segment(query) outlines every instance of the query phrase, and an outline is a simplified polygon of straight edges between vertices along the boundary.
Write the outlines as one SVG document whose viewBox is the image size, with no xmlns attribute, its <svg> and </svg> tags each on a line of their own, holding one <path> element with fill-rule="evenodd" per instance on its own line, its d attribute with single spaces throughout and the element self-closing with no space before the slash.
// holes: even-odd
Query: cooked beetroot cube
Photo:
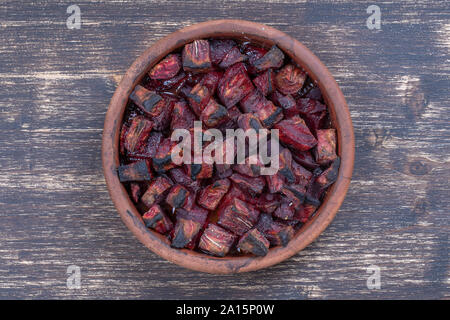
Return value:
<svg viewBox="0 0 450 320">
<path fill-rule="evenodd" d="M 292 226 L 283 224 L 284 223 L 277 222 L 273 220 L 270 214 L 261 214 L 258 222 L 256 227 L 269 241 L 271 245 L 277 246 L 281 245 L 285 247 L 293 237 L 295 232 Z"/>
<path fill-rule="evenodd" d="M 119 149 L 121 155 L 125 154 L 125 143 L 127 132 L 129 128 L 125 123 L 124 123 L 121 128 L 121 130 L 119 138 Z"/>
<path fill-rule="evenodd" d="M 221 257 L 225 256 L 229 251 L 235 242 L 237 238 L 234 234 L 214 224 L 209 224 L 202 235 L 199 242 L 199 249 L 209 254 Z"/>
<path fill-rule="evenodd" d="M 263 125 L 267 128 L 271 128 L 274 125 L 279 122 L 283 119 L 283 113 L 281 108 L 277 107 L 270 101 L 268 101 L 262 108 L 258 110 L 255 114 L 260 120 Z"/>
<path fill-rule="evenodd" d="M 255 228 L 253 228 L 243 235 L 238 242 L 237 247 L 239 250 L 245 253 L 250 253 L 259 256 L 263 256 L 267 255 L 269 249 L 270 243 L 264 236 L 262 233 Z"/>
<path fill-rule="evenodd" d="M 295 214 L 295 218 L 294 219 L 299 221 L 302 223 L 303 223 L 307 222 L 312 215 L 313 215 L 317 208 L 316 206 L 309 204 L 302 204 L 296 212 Z"/>
<path fill-rule="evenodd" d="M 138 116 L 133 119 L 129 129 L 126 131 L 125 135 L 124 144 L 124 148 L 130 152 L 134 152 L 144 147 L 146 143 L 151 131 L 153 126 L 153 122 L 147 119 L 143 116 Z"/>
<path fill-rule="evenodd" d="M 275 105 L 276 105 L 282 108 L 285 118 L 290 118 L 296 115 L 298 115 L 299 111 L 299 109 L 295 100 L 291 95 L 284 95 L 277 91 L 273 91 L 275 92 L 271 95 L 271 98 Z"/>
<path fill-rule="evenodd" d="M 204 225 L 208 217 L 209 211 L 201 207 L 194 204 L 192 208 L 189 210 L 187 210 L 183 208 L 177 209 L 176 214 L 178 219 L 180 217 L 185 219 L 192 220 L 201 224 L 202 225 Z"/>
<path fill-rule="evenodd" d="M 135 181 L 150 181 L 152 178 L 151 170 L 148 161 L 142 160 L 143 161 L 134 162 L 130 164 L 124 165 L 120 165 L 118 168 L 118 174 L 120 182 Z"/>
<path fill-rule="evenodd" d="M 241 62 L 243 62 L 247 60 L 247 56 L 241 53 L 239 49 L 235 46 L 230 50 L 228 52 L 224 57 L 221 62 L 220 61 L 219 67 L 225 69 L 231 66 L 236 63 Z"/>
<path fill-rule="evenodd" d="M 264 166 L 264 165 L 260 160 L 258 156 L 254 155 L 252 157 L 252 163 L 250 163 L 250 157 L 245 158 L 245 163 L 233 165 L 232 168 L 235 171 L 241 174 L 246 175 L 250 177 L 257 177 L 261 175 L 261 170 Z"/>
<path fill-rule="evenodd" d="M 310 149 L 317 145 L 317 141 L 308 128 L 303 120 L 298 116 L 283 120 L 275 125 L 274 128 L 279 130 L 279 138 L 281 142 L 290 147 L 297 150 L 301 151 L 305 151 Z"/>
<path fill-rule="evenodd" d="M 190 164 L 186 165 L 188 175 L 192 180 L 203 179 L 211 178 L 213 174 L 213 164 L 203 163 L 199 164 Z"/>
<path fill-rule="evenodd" d="M 313 87 L 304 97 L 316 100 L 324 102 L 323 101 L 323 97 L 320 88 L 316 86 L 317 87 Z"/>
<path fill-rule="evenodd" d="M 306 189 L 304 186 L 292 184 L 290 185 L 284 185 L 281 191 L 289 200 L 291 202 L 294 204 L 295 208 L 297 208 L 304 202 L 306 193 Z"/>
<path fill-rule="evenodd" d="M 195 115 L 187 105 L 185 101 L 180 101 L 175 104 L 173 108 L 171 121 L 170 128 L 172 131 L 176 129 L 184 129 L 188 130 L 193 127 L 194 127 Z"/>
<path fill-rule="evenodd" d="M 233 49 L 236 45 L 235 41 L 231 40 L 211 40 L 210 43 L 210 55 L 212 63 L 217 64 L 219 64 L 225 57 L 229 51 Z"/>
<path fill-rule="evenodd" d="M 152 131 L 149 136 L 145 145 L 133 152 L 128 152 L 127 156 L 128 158 L 129 159 L 133 161 L 137 161 L 145 159 L 152 159 L 156 154 L 158 148 L 164 137 L 162 133 L 160 132 Z"/>
<path fill-rule="evenodd" d="M 315 87 L 315 85 L 314 81 L 311 77 L 307 76 L 304 83 L 302 88 L 297 92 L 298 97 L 303 98 L 307 95 L 309 91 Z"/>
<path fill-rule="evenodd" d="M 164 196 L 168 191 L 172 185 L 172 183 L 167 177 L 161 176 L 154 179 L 149 186 L 147 190 L 144 194 L 141 199 L 142 202 L 149 207 L 156 203 L 160 203 L 164 198 Z"/>
<path fill-rule="evenodd" d="M 178 74 L 178 73 L 181 68 L 181 57 L 177 54 L 170 54 L 150 70 L 149 75 L 152 80 L 153 79 L 164 80 L 169 79 L 173 77 Z"/>
<path fill-rule="evenodd" d="M 258 134 L 258 130 L 259 130 L 264 128 L 260 121 L 254 114 L 250 113 L 246 113 L 240 115 L 237 121 L 238 126 L 244 130 L 245 131 L 250 129 L 254 129 Z"/>
<path fill-rule="evenodd" d="M 293 218 L 295 214 L 296 208 L 295 209 L 295 204 L 285 197 L 283 197 L 279 207 L 275 210 L 274 215 L 276 217 L 283 220 L 289 220 Z"/>
<path fill-rule="evenodd" d="M 167 102 L 162 96 L 157 93 L 153 91 L 148 90 L 140 85 L 137 85 L 134 90 L 130 95 L 130 99 L 147 114 L 151 116 L 155 116 L 159 115 L 166 106 Z"/>
<path fill-rule="evenodd" d="M 140 197 L 142 192 L 140 185 L 137 183 L 131 183 L 130 185 L 130 189 L 131 197 L 134 203 L 138 203 Z"/>
<path fill-rule="evenodd" d="M 278 174 L 279 174 L 284 178 L 287 183 L 294 183 L 295 181 L 295 176 L 292 167 L 292 155 L 288 148 L 283 148 L 280 153 L 279 156 L 279 167 Z"/>
<path fill-rule="evenodd" d="M 292 165 L 291 163 L 293 174 L 294 172 L 295 179 L 295 183 L 302 186 L 306 186 L 308 184 L 312 177 L 312 173 L 308 170 L 306 169 L 295 161 L 292 161 Z"/>
<path fill-rule="evenodd" d="M 215 127 L 227 121 L 228 119 L 228 109 L 216 102 L 214 98 L 211 98 L 203 110 L 200 116 L 200 120 L 208 127 Z"/>
<path fill-rule="evenodd" d="M 320 166 L 318 165 L 320 164 L 316 163 L 310 151 L 302 151 L 294 150 L 292 151 L 293 157 L 293 159 L 301 165 L 309 169 L 315 169 Z"/>
<path fill-rule="evenodd" d="M 318 143 L 315 150 L 315 157 L 317 162 L 321 165 L 325 165 L 335 160 L 337 156 L 336 153 L 336 129 L 324 129 L 322 130 L 317 130 L 317 137 Z"/>
<path fill-rule="evenodd" d="M 182 54 L 183 67 L 185 71 L 200 72 L 205 72 L 210 70 L 212 65 L 211 63 L 209 42 L 206 40 L 194 40 L 193 42 L 185 45 L 183 49 Z"/>
<path fill-rule="evenodd" d="M 175 209 L 184 207 L 187 203 L 190 193 L 186 188 L 181 185 L 177 184 L 172 187 L 166 198 L 166 203 L 170 205 L 171 207 Z"/>
<path fill-rule="evenodd" d="M 262 108 L 262 107 L 268 103 L 267 99 L 266 99 L 258 89 L 255 89 L 249 94 L 242 99 L 241 99 L 239 103 L 241 108 L 244 113 L 252 113 L 256 112 Z"/>
<path fill-rule="evenodd" d="M 177 220 L 175 225 L 174 234 L 172 239 L 171 246 L 175 248 L 183 248 L 196 237 L 200 230 L 202 226 L 202 224 L 198 222 L 189 219 L 185 219 L 177 216 Z"/>
<path fill-rule="evenodd" d="M 210 90 L 205 86 L 204 86 L 199 83 L 198 84 L 194 86 L 187 96 L 187 99 L 191 108 L 197 116 L 201 116 L 200 115 L 207 104 L 210 100 L 211 96 Z"/>
<path fill-rule="evenodd" d="M 179 167 L 178 167 L 171 169 L 169 173 L 172 180 L 176 183 L 180 184 L 193 191 L 193 193 L 197 193 L 201 188 L 200 182 L 197 180 L 193 180 L 188 173 L 186 173 L 184 169 Z"/>
<path fill-rule="evenodd" d="M 302 99 L 297 99 L 297 104 L 300 115 L 305 116 L 315 113 L 320 112 L 326 111 L 326 106 L 317 100 L 306 98 Z"/>
<path fill-rule="evenodd" d="M 172 100 L 165 98 L 166 99 L 168 103 L 166 105 L 163 109 L 161 113 L 157 116 L 152 117 L 152 122 L 153 120 L 154 125 L 153 129 L 159 131 L 163 131 L 168 129 L 170 124 L 172 111 L 174 106 L 177 101 Z"/>
<path fill-rule="evenodd" d="M 332 184 L 337 180 L 340 164 L 340 157 L 337 157 L 332 163 L 329 168 L 328 168 L 321 174 L 317 177 L 316 182 L 322 189 L 326 188 Z"/>
<path fill-rule="evenodd" d="M 203 86 L 207 87 L 211 95 L 214 95 L 216 91 L 218 84 L 220 80 L 223 76 L 223 72 L 219 71 L 211 71 L 204 75 L 204 76 L 199 83 Z"/>
<path fill-rule="evenodd" d="M 274 89 L 274 83 L 275 77 L 274 73 L 272 69 L 270 69 L 265 72 L 259 75 L 255 78 L 253 80 L 254 85 L 259 89 L 264 96 L 266 96 L 272 93 Z"/>
<path fill-rule="evenodd" d="M 172 221 L 168 218 L 159 205 L 155 204 L 150 207 L 150 208 L 142 217 L 143 220 L 147 228 L 150 228 L 162 234 L 169 232 L 173 227 Z"/>
<path fill-rule="evenodd" d="M 259 72 L 264 71 L 270 68 L 278 68 L 282 66 L 284 59 L 284 55 L 282 51 L 276 46 L 274 45 L 264 56 L 252 62 L 250 62 L 253 67 Z"/>
<path fill-rule="evenodd" d="M 259 196 L 255 205 L 255 206 L 259 211 L 267 213 L 272 213 L 277 209 L 281 202 L 281 197 L 279 194 L 265 193 L 264 193 Z"/>
<path fill-rule="evenodd" d="M 298 92 L 302 87 L 305 81 L 306 77 L 306 73 L 299 68 L 291 64 L 287 64 L 277 74 L 275 78 L 275 85 L 280 92 L 286 95 L 289 94 L 294 94 Z"/>
<path fill-rule="evenodd" d="M 248 56 L 248 60 L 250 64 L 252 64 L 257 60 L 263 57 L 268 51 L 267 49 L 248 43 L 243 45 L 243 52 Z"/>
<path fill-rule="evenodd" d="M 156 154 L 152 161 L 155 171 L 159 173 L 167 171 L 177 166 L 172 162 L 172 151 L 174 147 L 178 144 L 177 141 L 173 141 L 169 138 L 165 138 L 159 146 Z"/>
<path fill-rule="evenodd" d="M 220 80 L 218 86 L 218 95 L 222 103 L 228 108 L 232 107 L 251 92 L 254 88 L 243 63 L 237 63 L 227 69 L 224 75 Z"/>
<path fill-rule="evenodd" d="M 232 200 L 230 204 L 222 211 L 219 217 L 218 224 L 224 228 L 238 235 L 242 235 L 253 227 L 256 223 L 258 221 L 259 211 L 255 209 L 255 207 L 237 198 Z"/>
<path fill-rule="evenodd" d="M 270 175 L 266 175 L 265 177 L 267 182 L 268 188 L 270 193 L 276 193 L 281 191 L 285 183 L 285 179 L 281 175 L 277 173 L 278 174 Z"/>
<path fill-rule="evenodd" d="M 209 210 L 213 210 L 216 209 L 219 203 L 230 187 L 230 180 L 226 179 L 221 179 L 223 180 L 218 180 L 201 190 L 197 201 L 199 205 Z"/>
<path fill-rule="evenodd" d="M 170 91 L 176 94 L 177 94 L 187 81 L 188 80 L 188 76 L 189 75 L 182 71 L 180 73 L 168 79 L 164 80 L 150 80 L 152 81 L 148 84 L 144 86 L 150 90 L 166 91 Z"/>
<path fill-rule="evenodd" d="M 235 173 L 230 176 L 230 180 L 231 180 L 242 189 L 250 191 L 253 194 L 259 194 L 263 192 L 265 185 L 265 180 L 262 176 L 256 177 L 250 177 L 242 175 L 238 173 Z"/>
</svg>

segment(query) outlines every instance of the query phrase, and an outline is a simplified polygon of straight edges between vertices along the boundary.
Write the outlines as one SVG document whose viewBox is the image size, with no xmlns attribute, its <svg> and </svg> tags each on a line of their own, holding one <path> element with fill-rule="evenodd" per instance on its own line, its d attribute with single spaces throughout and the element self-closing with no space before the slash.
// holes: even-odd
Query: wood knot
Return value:
<svg viewBox="0 0 450 320">
<path fill-rule="evenodd" d="M 414 175 L 423 175 L 427 174 L 430 170 L 430 168 L 427 164 L 420 160 L 414 160 L 409 163 L 409 172 Z"/>
</svg>

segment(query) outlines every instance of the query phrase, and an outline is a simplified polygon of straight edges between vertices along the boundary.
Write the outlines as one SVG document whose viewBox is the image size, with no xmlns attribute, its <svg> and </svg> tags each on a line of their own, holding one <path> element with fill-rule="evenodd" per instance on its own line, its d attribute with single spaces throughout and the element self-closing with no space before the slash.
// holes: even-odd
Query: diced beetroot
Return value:
<svg viewBox="0 0 450 320">
<path fill-rule="evenodd" d="M 311 114 L 313 114 L 319 112 L 326 111 L 326 106 L 317 100 L 306 98 L 302 99 L 297 99 L 297 104 L 300 115 L 305 116 Z"/>
<path fill-rule="evenodd" d="M 245 253 L 250 253 L 259 256 L 263 256 L 267 255 L 269 249 L 270 243 L 264 236 L 261 232 L 255 228 L 250 230 L 241 237 L 236 247 L 241 251 Z"/>
<path fill-rule="evenodd" d="M 245 131 L 250 129 L 254 129 L 257 133 L 259 130 L 264 128 L 260 121 L 254 114 L 250 113 L 246 113 L 240 115 L 237 121 L 238 126 L 244 130 Z"/>
<path fill-rule="evenodd" d="M 214 224 L 209 224 L 202 235 L 199 242 L 199 249 L 209 254 L 221 257 L 225 256 L 229 251 L 235 242 L 237 238 L 235 235 L 218 226 Z"/>
<path fill-rule="evenodd" d="M 145 145 L 138 149 L 134 152 L 128 152 L 128 158 L 131 160 L 136 160 L 136 161 L 144 159 L 152 159 L 156 154 L 158 148 L 164 137 L 162 133 L 156 131 L 152 131 L 149 136 Z"/>
<path fill-rule="evenodd" d="M 255 89 L 250 93 L 242 99 L 241 99 L 239 103 L 241 108 L 244 113 L 253 113 L 259 111 L 264 105 L 269 104 L 267 100 L 262 94 L 259 90 Z"/>
<path fill-rule="evenodd" d="M 184 129 L 188 130 L 194 127 L 195 116 L 191 110 L 187 105 L 185 101 L 180 101 L 175 104 L 173 108 L 170 128 L 172 131 L 176 129 Z"/>
<path fill-rule="evenodd" d="M 163 131 L 168 129 L 170 124 L 171 116 L 173 110 L 174 104 L 175 106 L 176 101 L 166 98 L 165 98 L 168 102 L 166 106 L 163 108 L 161 113 L 157 116 L 152 117 L 152 122 L 153 120 L 154 125 L 153 129 L 159 131 Z"/>
<path fill-rule="evenodd" d="M 158 116 L 167 105 L 168 101 L 164 99 L 161 95 L 153 91 L 150 91 L 140 85 L 137 85 L 134 90 L 130 95 L 130 99 L 143 111 L 150 116 Z"/>
<path fill-rule="evenodd" d="M 287 198 L 283 197 L 280 206 L 275 210 L 274 215 L 276 217 L 283 220 L 289 220 L 293 218 L 295 214 L 295 206 L 293 202 L 292 202 Z"/>
<path fill-rule="evenodd" d="M 165 138 L 159 146 L 156 154 L 152 161 L 155 171 L 159 173 L 167 171 L 177 166 L 172 161 L 172 151 L 174 147 L 178 144 L 177 141 L 173 141 L 169 138 Z"/>
<path fill-rule="evenodd" d="M 152 175 L 151 170 L 149 164 L 147 160 L 140 161 L 125 165 L 120 165 L 118 168 L 118 174 L 120 182 L 137 181 L 149 181 L 152 179 Z"/>
<path fill-rule="evenodd" d="M 223 197 L 227 192 L 230 187 L 230 181 L 227 179 L 223 179 L 217 181 L 201 190 L 197 201 L 199 205 L 209 210 L 213 210 L 217 208 L 218 205 Z"/>
<path fill-rule="evenodd" d="M 315 157 L 317 162 L 321 165 L 325 165 L 333 161 L 337 158 L 336 151 L 336 129 L 324 129 L 322 130 L 317 130 L 317 137 L 318 143 L 315 149 Z"/>
<path fill-rule="evenodd" d="M 315 161 L 310 151 L 302 151 L 294 150 L 292 151 L 294 160 L 300 164 L 301 165 L 309 169 L 314 169 L 320 166 L 319 165 L 319 164 L 315 162 Z"/>
<path fill-rule="evenodd" d="M 149 207 L 156 203 L 158 204 L 163 200 L 165 195 L 168 191 L 172 185 L 172 182 L 167 178 L 163 176 L 155 178 L 149 186 L 147 190 L 144 194 L 141 199 L 142 202 Z"/>
<path fill-rule="evenodd" d="M 177 184 L 172 187 L 168 194 L 166 198 L 166 203 L 170 205 L 171 207 L 175 209 L 184 207 L 186 204 L 190 193 L 184 186 Z"/>
<path fill-rule="evenodd" d="M 204 108 L 200 116 L 200 120 L 208 127 L 215 127 L 222 124 L 228 120 L 228 109 L 216 102 L 214 98 L 211 98 Z"/>
<path fill-rule="evenodd" d="M 204 225 L 208 217 L 209 211 L 201 207 L 194 204 L 192 208 L 189 210 L 187 210 L 183 208 L 177 209 L 176 214 L 178 219 L 179 216 L 180 217 L 186 219 L 192 220 Z"/>
<path fill-rule="evenodd" d="M 295 183 L 302 186 L 306 186 L 308 184 L 312 177 L 312 173 L 308 170 L 306 169 L 295 161 L 292 161 L 292 170 L 294 174 L 295 178 Z"/>
<path fill-rule="evenodd" d="M 178 73 L 181 68 L 181 57 L 177 54 L 170 54 L 150 70 L 149 75 L 151 79 L 166 80 L 171 78 L 178 74 Z"/>
<path fill-rule="evenodd" d="M 285 183 L 285 179 L 280 175 L 277 173 L 278 174 L 270 175 L 266 175 L 265 177 L 267 182 L 268 188 L 270 193 L 276 193 L 281 191 Z"/>
<path fill-rule="evenodd" d="M 138 203 L 140 197 L 142 192 L 141 187 L 138 183 L 133 183 L 135 182 L 131 183 L 130 184 L 130 189 L 131 197 L 134 203 Z"/>
<path fill-rule="evenodd" d="M 277 123 L 283 119 L 283 113 L 281 108 L 277 107 L 270 101 L 268 101 L 265 105 L 256 112 L 255 111 L 255 115 L 259 118 L 261 122 L 266 128 L 270 128 Z"/>
<path fill-rule="evenodd" d="M 270 69 L 265 72 L 259 75 L 255 78 L 253 80 L 254 85 L 259 89 L 264 96 L 266 96 L 272 93 L 274 89 L 274 82 L 275 78 L 274 73 L 272 69 Z"/>
<path fill-rule="evenodd" d="M 256 208 L 262 212 L 269 213 L 273 213 L 281 203 L 281 196 L 278 194 L 266 193 L 264 193 L 257 199 Z"/>
<path fill-rule="evenodd" d="M 201 186 L 199 181 L 191 179 L 190 175 L 185 172 L 182 168 L 177 167 L 170 170 L 170 176 L 175 182 L 184 186 L 196 193 L 200 190 Z"/>
<path fill-rule="evenodd" d="M 316 206 L 309 204 L 302 204 L 296 212 L 295 215 L 294 219 L 299 221 L 302 223 L 303 223 L 307 222 L 312 215 L 313 215 L 317 208 Z"/>
<path fill-rule="evenodd" d="M 252 160 L 256 160 L 251 163 L 250 162 L 250 157 L 245 158 L 245 163 L 233 165 L 232 167 L 234 171 L 244 175 L 246 175 L 250 177 L 256 177 L 261 175 L 261 169 L 265 166 L 255 154 L 253 157 L 252 155 Z"/>
<path fill-rule="evenodd" d="M 324 171 L 321 175 L 317 177 L 316 183 L 323 189 L 326 188 L 332 184 L 337 180 L 340 164 L 340 159 L 338 156 L 332 163 L 330 167 Z"/>
<path fill-rule="evenodd" d="M 315 86 L 313 79 L 311 77 L 307 76 L 304 83 L 302 88 L 297 92 L 297 96 L 301 98 L 303 98 L 308 94 L 310 90 L 314 88 Z"/>
<path fill-rule="evenodd" d="M 259 194 L 263 192 L 265 185 L 265 180 L 262 176 L 256 177 L 250 177 L 242 175 L 238 173 L 235 173 L 230 176 L 230 180 L 231 180 L 242 189 L 248 190 L 249 191 L 253 194 Z"/>
<path fill-rule="evenodd" d="M 285 118 L 289 118 L 299 114 L 299 109 L 295 100 L 291 95 L 284 95 L 282 94 L 278 91 L 274 91 L 274 92 L 271 96 L 271 98 L 275 105 L 276 105 L 282 108 Z"/>
<path fill-rule="evenodd" d="M 207 87 L 202 85 L 199 82 L 198 84 L 194 86 L 187 96 L 187 99 L 191 108 L 197 116 L 201 116 L 200 115 L 208 102 L 210 101 L 211 95 L 210 91 Z"/>
<path fill-rule="evenodd" d="M 279 222 L 273 221 L 272 217 L 268 214 L 261 214 L 258 222 L 256 227 L 269 241 L 272 245 L 277 246 L 281 245 L 285 247 L 293 237 L 295 232 L 292 226 L 286 225 Z"/>
<path fill-rule="evenodd" d="M 125 135 L 124 144 L 124 148 L 130 152 L 134 152 L 144 147 L 147 142 L 147 140 L 153 127 L 153 122 L 147 119 L 143 116 L 138 116 L 133 119 L 129 129 L 126 131 Z"/>
<path fill-rule="evenodd" d="M 187 164 L 186 167 L 188 176 L 194 181 L 198 179 L 204 179 L 211 178 L 213 174 L 213 164 L 204 163 L 198 164 L 193 164 L 195 163 L 191 164 Z"/>
<path fill-rule="evenodd" d="M 175 248 L 183 248 L 196 237 L 200 230 L 202 226 L 200 223 L 189 219 L 185 219 L 178 216 L 176 222 L 173 236 L 171 246 Z"/>
<path fill-rule="evenodd" d="M 212 65 L 211 63 L 209 42 L 206 40 L 194 40 L 193 42 L 185 45 L 183 49 L 182 54 L 183 67 L 185 71 L 200 72 L 206 72 L 210 70 Z"/>
<path fill-rule="evenodd" d="M 317 145 L 317 141 L 308 128 L 303 120 L 300 117 L 296 116 L 289 119 L 283 120 L 277 124 L 275 124 L 274 128 L 279 130 L 279 138 L 281 142 L 290 147 L 297 150 L 301 151 L 305 151 L 310 149 Z"/>
<path fill-rule="evenodd" d="M 217 87 L 220 80 L 223 76 L 223 72 L 219 71 L 211 71 L 204 75 L 204 76 L 199 83 L 203 86 L 207 87 L 211 95 L 215 95 Z"/>
<path fill-rule="evenodd" d="M 228 108 L 232 107 L 251 92 L 254 88 L 252 83 L 250 79 L 247 74 L 245 67 L 243 63 L 237 63 L 227 69 L 224 75 L 220 80 L 218 86 L 218 95 L 222 103 Z"/>
<path fill-rule="evenodd" d="M 255 209 L 252 205 L 241 200 L 236 198 L 223 210 L 219 217 L 218 224 L 228 230 L 238 235 L 242 235 L 253 227 L 258 220 L 259 211 Z"/>
<path fill-rule="evenodd" d="M 247 56 L 242 54 L 238 48 L 239 47 L 234 47 L 230 50 L 229 50 L 222 60 L 219 65 L 221 68 L 225 69 L 231 66 L 236 63 L 240 62 L 244 62 L 247 58 Z"/>
<path fill-rule="evenodd" d="M 162 234 L 165 234 L 170 231 L 173 227 L 172 221 L 168 218 L 159 205 L 155 204 L 150 207 L 150 208 L 142 217 L 143 220 L 146 227 L 154 230 Z"/>
<path fill-rule="evenodd" d="M 218 64 L 224 59 L 228 52 L 234 48 L 236 44 L 235 41 L 231 40 L 211 40 L 210 43 L 210 55 L 212 63 L 219 65 Z"/>
<path fill-rule="evenodd" d="M 249 63 L 259 72 L 264 71 L 270 68 L 279 68 L 282 66 L 284 59 L 284 55 L 282 51 L 276 46 L 274 45 L 263 57 Z"/>
<path fill-rule="evenodd" d="M 293 203 L 294 207 L 297 208 L 304 202 L 306 193 L 306 189 L 304 186 L 292 184 L 290 185 L 284 185 L 281 191 L 289 200 L 289 201 Z"/>
<path fill-rule="evenodd" d="M 306 73 L 299 68 L 291 64 L 287 64 L 277 74 L 275 78 L 275 84 L 278 90 L 285 95 L 290 94 L 295 94 L 301 89 L 306 78 Z"/>
</svg>

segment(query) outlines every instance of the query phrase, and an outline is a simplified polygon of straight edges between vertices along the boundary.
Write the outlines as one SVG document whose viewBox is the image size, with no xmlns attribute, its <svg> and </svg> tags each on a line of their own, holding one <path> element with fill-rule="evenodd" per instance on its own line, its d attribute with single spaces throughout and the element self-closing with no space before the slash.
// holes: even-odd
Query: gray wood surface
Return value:
<svg viewBox="0 0 450 320">
<path fill-rule="evenodd" d="M 0 8 L 0 298 L 57 298 L 218 299 L 391 298 L 450 299 L 449 251 L 450 169 L 449 91 L 450 85 L 450 7 L 448 1 L 316 1 L 273 0 L 267 1 L 156 1 L 17 1 L 1 0 Z M 305 44 L 326 64 L 341 86 L 351 110 L 356 136 L 356 161 L 353 181 L 344 203 L 334 222 L 313 244 L 291 259 L 266 270 L 240 275 L 218 276 L 185 270 L 160 258 L 141 245 L 123 225 L 110 200 L 102 173 L 100 151 L 103 120 L 110 99 L 121 76 L 140 53 L 158 39 L 180 28 L 197 22 L 220 18 L 240 18 L 268 24 L 293 36 Z M 381 30 L 368 30 L 366 9 L 371 3 L 381 7 Z M 81 30 L 66 28 L 67 6 L 79 4 L 82 20 Z M 69 265 L 81 266 L 81 289 L 68 289 L 66 270 Z M 370 264 L 381 268 L 381 288 L 369 290 L 366 284 Z"/>
</svg>

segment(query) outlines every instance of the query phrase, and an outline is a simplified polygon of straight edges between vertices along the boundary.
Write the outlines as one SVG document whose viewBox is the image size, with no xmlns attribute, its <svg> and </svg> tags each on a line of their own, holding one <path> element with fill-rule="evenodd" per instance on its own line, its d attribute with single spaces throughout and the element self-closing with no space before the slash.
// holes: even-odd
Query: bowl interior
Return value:
<svg viewBox="0 0 450 320">
<path fill-rule="evenodd" d="M 191 269 L 213 273 L 231 273 L 257 270 L 277 263 L 291 256 L 309 244 L 325 229 L 334 217 L 347 191 L 353 166 L 354 148 L 353 130 L 349 113 L 344 97 L 334 79 L 323 64 L 301 43 L 280 31 L 267 26 L 246 21 L 228 20 L 219 20 L 198 24 L 178 31 L 157 42 L 143 53 L 133 64 L 126 73 L 113 96 L 105 120 L 102 155 L 106 182 L 114 203 L 126 225 L 144 245 L 167 260 Z M 127 193 L 123 185 L 119 182 L 116 171 L 119 164 L 118 144 L 120 129 L 129 94 L 153 66 L 169 53 L 182 47 L 187 43 L 199 38 L 230 38 L 242 41 L 250 41 L 266 47 L 276 45 L 296 63 L 304 69 L 320 88 L 328 108 L 333 126 L 337 131 L 338 148 L 337 152 L 341 158 L 341 165 L 337 181 L 329 188 L 322 204 L 311 219 L 300 228 L 286 247 L 272 247 L 264 258 L 246 255 L 220 258 L 185 249 L 172 249 L 166 237 L 145 227 L 141 217 Z"/>
</svg>

